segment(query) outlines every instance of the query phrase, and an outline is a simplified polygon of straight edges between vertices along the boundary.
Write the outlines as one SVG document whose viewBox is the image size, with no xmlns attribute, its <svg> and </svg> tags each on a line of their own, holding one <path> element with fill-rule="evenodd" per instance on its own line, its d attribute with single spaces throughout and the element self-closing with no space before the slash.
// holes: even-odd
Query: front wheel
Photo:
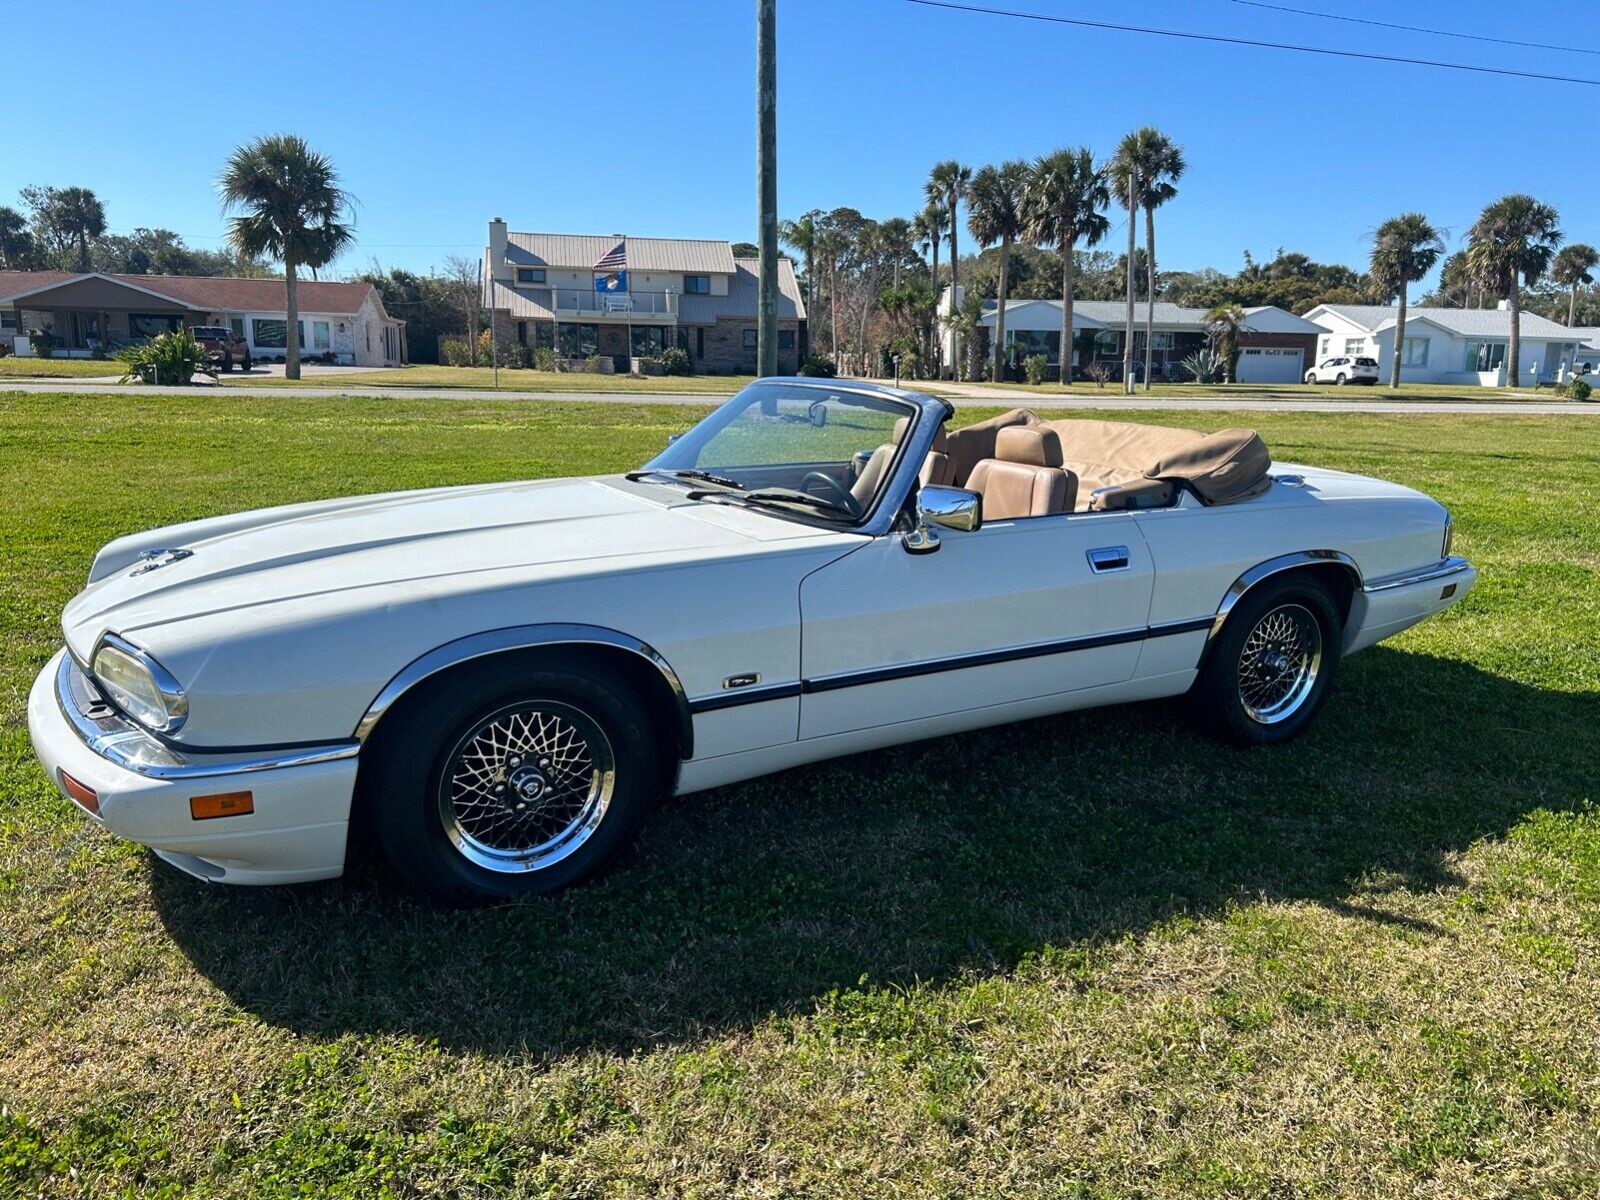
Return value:
<svg viewBox="0 0 1600 1200">
<path fill-rule="evenodd" d="M 1304 382 L 1308 385 L 1315 385 L 1318 381 L 1314 372 L 1309 372 L 1305 375 Z"/>
<path fill-rule="evenodd" d="M 1310 575 L 1292 574 L 1267 580 L 1250 590 L 1234 609 L 1210 647 L 1200 673 L 1189 695 L 1190 712 L 1197 725 L 1218 739 L 1240 746 L 1270 745 L 1289 741 L 1305 728 L 1324 704 L 1339 662 L 1344 627 L 1337 604 L 1326 586 Z"/>
<path fill-rule="evenodd" d="M 1343 386 L 1347 384 L 1347 375 L 1341 373 L 1336 376 L 1335 383 L 1339 386 Z"/>
<path fill-rule="evenodd" d="M 363 774 L 363 790 L 379 842 L 410 887 L 440 906 L 463 907 L 563 889 L 597 872 L 632 840 L 659 788 L 655 736 L 646 711 L 626 681 L 601 665 L 562 658 L 544 661 L 504 660 L 451 677 L 391 716 L 394 727 L 380 730 L 372 775 Z"/>
</svg>

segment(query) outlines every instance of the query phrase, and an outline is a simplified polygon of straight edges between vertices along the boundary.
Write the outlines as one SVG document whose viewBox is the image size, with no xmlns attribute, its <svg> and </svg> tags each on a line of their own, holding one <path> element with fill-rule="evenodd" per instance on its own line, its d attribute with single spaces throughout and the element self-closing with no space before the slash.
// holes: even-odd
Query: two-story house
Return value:
<svg viewBox="0 0 1600 1200">
<path fill-rule="evenodd" d="M 609 359 L 618 373 L 628 372 L 631 360 L 655 356 L 671 345 L 686 350 L 697 373 L 746 374 L 756 371 L 759 260 L 734 257 L 731 242 L 712 240 L 510 232 L 501 218 L 491 219 L 485 258 L 485 306 L 490 310 L 497 337 L 531 347 L 551 348 L 562 359 Z M 807 352 L 806 312 L 790 261 L 779 258 L 778 363 L 779 373 L 794 373 Z"/>
</svg>

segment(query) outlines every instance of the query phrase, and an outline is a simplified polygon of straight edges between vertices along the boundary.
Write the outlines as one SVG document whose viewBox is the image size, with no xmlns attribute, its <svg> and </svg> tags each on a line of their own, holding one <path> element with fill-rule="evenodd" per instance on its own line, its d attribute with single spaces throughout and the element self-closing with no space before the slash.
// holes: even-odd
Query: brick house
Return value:
<svg viewBox="0 0 1600 1200">
<path fill-rule="evenodd" d="M 510 232 L 502 219 L 490 221 L 485 258 L 485 299 L 498 339 L 534 348 L 548 348 L 564 359 L 601 357 L 618 373 L 628 373 L 636 360 L 658 355 L 669 345 L 688 351 L 696 374 L 749 374 L 756 371 L 758 260 L 735 257 L 728 241 Z M 806 312 L 790 261 L 779 258 L 778 371 L 793 374 L 808 351 Z"/>
<path fill-rule="evenodd" d="M 286 286 L 283 279 L 119 274 L 64 271 L 0 271 L 0 336 L 9 352 L 22 356 L 35 354 L 35 344 L 47 342 L 52 354 L 62 357 L 87 357 L 182 326 L 230 326 L 248 341 L 254 360 L 282 358 L 286 347 Z M 405 322 L 386 313 L 381 297 L 372 284 L 300 280 L 298 286 L 299 344 L 306 359 L 329 353 L 340 364 L 395 367 L 405 360 Z"/>
</svg>

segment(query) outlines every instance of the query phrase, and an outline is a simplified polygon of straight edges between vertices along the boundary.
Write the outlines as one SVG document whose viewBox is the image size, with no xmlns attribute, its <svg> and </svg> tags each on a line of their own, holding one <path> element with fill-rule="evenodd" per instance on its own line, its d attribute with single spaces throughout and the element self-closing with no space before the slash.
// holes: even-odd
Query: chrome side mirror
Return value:
<svg viewBox="0 0 1600 1200">
<path fill-rule="evenodd" d="M 946 486 L 928 486 L 920 489 L 918 495 L 916 528 L 903 535 L 902 544 L 908 553 L 931 553 L 939 548 L 940 539 L 935 527 L 961 532 L 974 532 L 982 527 L 982 496 L 976 492 Z"/>
</svg>

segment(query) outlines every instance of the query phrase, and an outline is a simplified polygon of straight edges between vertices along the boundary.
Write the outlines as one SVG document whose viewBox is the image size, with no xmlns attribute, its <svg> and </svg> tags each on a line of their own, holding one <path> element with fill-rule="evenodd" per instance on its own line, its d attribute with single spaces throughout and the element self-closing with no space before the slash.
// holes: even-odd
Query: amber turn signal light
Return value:
<svg viewBox="0 0 1600 1200">
<path fill-rule="evenodd" d="M 77 804 L 88 812 L 95 815 L 99 814 L 98 794 L 91 788 L 62 770 L 59 774 L 62 786 L 68 796 Z"/>
<path fill-rule="evenodd" d="M 249 814 L 254 812 L 253 793 L 249 791 L 242 791 L 191 797 L 189 801 L 192 819 L 201 820 Z"/>
</svg>

